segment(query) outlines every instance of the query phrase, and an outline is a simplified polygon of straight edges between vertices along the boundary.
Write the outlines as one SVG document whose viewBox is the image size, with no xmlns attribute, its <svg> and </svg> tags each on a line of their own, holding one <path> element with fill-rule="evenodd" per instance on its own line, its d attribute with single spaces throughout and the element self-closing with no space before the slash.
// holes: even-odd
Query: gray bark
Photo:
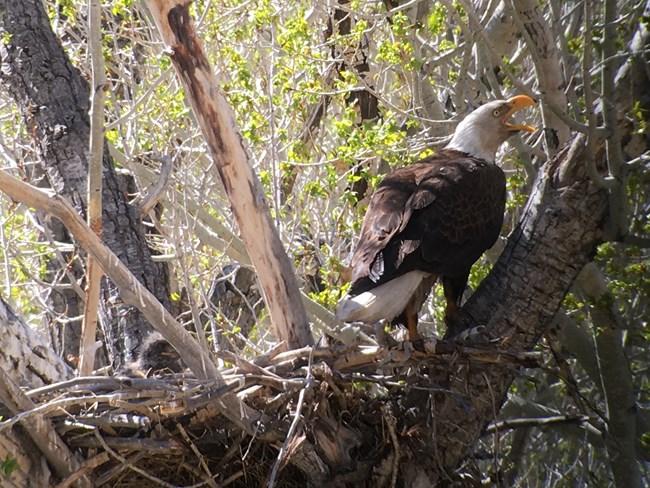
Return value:
<svg viewBox="0 0 650 488">
<path fill-rule="evenodd" d="M 585 265 L 590 262 L 598 246 L 604 239 L 603 229 L 609 210 L 609 196 L 607 191 L 589 178 L 587 171 L 586 136 L 574 133 L 569 143 L 541 169 L 519 223 L 508 239 L 508 244 L 493 269 L 462 310 L 465 327 L 485 326 L 485 339 L 495 340 L 504 348 L 522 350 L 531 348 L 550 324 L 569 288 Z M 423 436 L 420 440 L 425 443 L 414 445 L 411 458 L 402 469 L 406 487 L 424 481 L 432 486 L 445 479 L 473 449 L 483 429 L 499 410 L 504 401 L 515 373 L 505 368 L 493 365 L 482 368 L 460 365 L 433 375 L 433 382 L 454 391 L 456 395 L 428 395 L 423 399 L 430 408 L 431 414 L 417 419 L 418 423 L 430 422 L 435 436 Z M 650 97 L 646 92 L 650 83 L 644 51 L 649 39 L 647 30 L 642 28 L 633 41 L 631 59 L 619 70 L 616 80 L 617 109 L 623 114 L 637 101 L 644 110 L 650 109 Z M 649 139 L 638 140 L 629 121 L 622 118 L 618 121 L 623 147 L 631 147 L 626 157 L 632 158 L 650 148 Z M 622 434 L 631 430 L 629 392 L 624 387 L 612 392 L 612 399 L 626 408 L 615 417 Z M 595 166 L 603 171 L 606 156 L 604 139 L 593 141 Z M 626 462 L 635 462 L 634 453 L 628 452 L 632 443 L 626 443 L 627 453 L 610 442 L 609 450 L 627 456 Z M 618 368 L 627 363 L 619 355 Z"/>
<path fill-rule="evenodd" d="M 491 273 L 482 283 L 463 309 L 465 325 L 471 327 L 482 325 L 486 327 L 486 339 L 497 340 L 501 347 L 517 350 L 529 349 L 534 345 L 551 321 L 573 281 L 584 265 L 590 261 L 601 238 L 600 228 L 607 208 L 607 195 L 579 172 L 569 179 L 557 178 L 564 167 L 580 168 L 584 152 L 584 137 L 578 135 L 544 170 L 535 185 L 519 225 L 510 236 L 506 247 Z M 407 487 L 418 478 L 425 479 L 434 484 L 441 481 L 474 447 L 483 429 L 501 407 L 514 376 L 508 369 L 493 365 L 482 368 L 461 366 L 434 376 L 436 383 L 456 392 L 459 396 L 441 395 L 430 397 L 433 426 L 436 436 L 427 440 L 426 460 L 417 455 L 409 461 L 404 472 Z"/>
<path fill-rule="evenodd" d="M 15 314 L 4 300 L 0 297 L 0 370 L 4 379 L 0 387 L 0 416 L 5 417 L 14 412 L 5 393 L 11 386 L 15 391 L 18 386 L 36 388 L 70 378 L 73 371 L 53 351 L 42 339 L 39 334 L 34 331 L 21 319 Z M 52 474 L 43 456 L 33 454 L 39 451 L 27 430 L 21 427 L 0 432 L 0 462 L 15 460 L 15 468 L 7 478 L 0 472 L 0 485 L 8 487 L 48 486 Z M 40 418 L 29 426 L 29 430 L 33 432 L 41 428 L 42 438 L 52 434 L 52 430 L 43 429 L 44 419 Z"/>
<path fill-rule="evenodd" d="M 12 380 L 22 386 L 27 386 L 34 388 L 42 386 L 72 377 L 72 370 L 60 357 L 55 354 L 50 346 L 44 342 L 41 336 L 33 330 L 19 317 L 14 313 L 6 302 L 0 296 L 0 368 L 8 373 Z"/>
<path fill-rule="evenodd" d="M 42 164 L 52 187 L 67 198 L 83 216 L 86 210 L 86 184 L 88 168 L 87 156 L 90 125 L 88 113 L 90 92 L 88 84 L 77 69 L 73 67 L 52 30 L 42 2 L 38 0 L 0 0 L 0 32 L 8 38 L 0 47 L 1 68 L 0 79 L 19 107 L 27 127 L 37 142 Z M 105 148 L 103 159 L 103 240 L 120 258 L 137 278 L 168 308 L 170 303 L 166 282 L 158 266 L 153 263 L 138 213 L 128 205 L 126 183 L 114 170 L 113 161 Z M 136 359 L 139 347 L 153 329 L 140 313 L 132 307 L 121 305 L 114 287 L 105 282 L 102 291 L 102 321 L 108 341 L 107 346 L 117 368 Z M 66 293 L 64 307 L 77 315 L 83 307 L 78 296 Z M 68 239 L 64 232 L 59 230 L 56 239 Z"/>
</svg>

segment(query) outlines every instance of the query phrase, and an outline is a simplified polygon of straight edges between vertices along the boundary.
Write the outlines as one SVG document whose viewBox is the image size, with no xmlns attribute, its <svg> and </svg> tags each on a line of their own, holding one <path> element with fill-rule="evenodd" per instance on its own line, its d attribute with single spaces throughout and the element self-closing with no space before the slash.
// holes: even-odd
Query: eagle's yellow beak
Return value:
<svg viewBox="0 0 650 488">
<path fill-rule="evenodd" d="M 535 101 L 531 97 L 524 95 L 517 95 L 507 100 L 507 102 L 512 108 L 507 112 L 502 120 L 502 124 L 505 126 L 507 130 L 514 131 L 521 130 L 531 132 L 536 132 L 535 128 L 529 125 L 509 123 L 507 119 L 513 115 L 516 112 L 526 107 L 535 105 Z"/>
</svg>

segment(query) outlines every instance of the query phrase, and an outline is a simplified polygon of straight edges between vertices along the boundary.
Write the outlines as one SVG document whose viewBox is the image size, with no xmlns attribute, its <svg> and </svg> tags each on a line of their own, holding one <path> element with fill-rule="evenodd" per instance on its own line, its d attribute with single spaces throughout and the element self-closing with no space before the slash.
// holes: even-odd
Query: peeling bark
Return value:
<svg viewBox="0 0 650 488">
<path fill-rule="evenodd" d="M 197 37 L 190 18 L 188 2 L 169 0 L 149 0 L 147 3 L 165 43 L 169 48 L 172 61 L 202 130 L 229 199 L 248 253 L 255 268 L 270 315 L 276 337 L 291 349 L 313 343 L 304 307 L 302 303 L 294 270 L 270 218 L 268 207 L 259 181 L 254 173 L 245 143 L 236 128 L 234 116 L 223 95 Z"/>
</svg>

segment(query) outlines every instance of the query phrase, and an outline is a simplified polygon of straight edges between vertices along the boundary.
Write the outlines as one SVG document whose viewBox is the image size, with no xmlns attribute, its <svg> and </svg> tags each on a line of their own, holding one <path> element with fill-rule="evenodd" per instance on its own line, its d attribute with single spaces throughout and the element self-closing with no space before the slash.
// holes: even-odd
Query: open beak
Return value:
<svg viewBox="0 0 650 488">
<path fill-rule="evenodd" d="M 526 107 L 535 105 L 535 101 L 527 95 L 517 95 L 507 100 L 507 103 L 510 104 L 511 108 L 505 115 L 501 122 L 508 131 L 517 131 L 521 130 L 531 132 L 535 132 L 535 128 L 529 125 L 521 124 L 515 124 L 508 122 L 508 119 L 516 112 Z"/>
</svg>

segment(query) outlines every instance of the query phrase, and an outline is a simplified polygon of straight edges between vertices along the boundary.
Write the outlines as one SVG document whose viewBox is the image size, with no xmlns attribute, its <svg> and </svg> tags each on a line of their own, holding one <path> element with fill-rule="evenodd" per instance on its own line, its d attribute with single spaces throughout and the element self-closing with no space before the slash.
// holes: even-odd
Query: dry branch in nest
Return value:
<svg viewBox="0 0 650 488">
<path fill-rule="evenodd" d="M 0 424 L 0 432 L 21 421 L 26 425 L 31 417 L 46 416 L 69 447 L 83 451 L 84 458 L 96 461 L 85 463 L 80 469 L 84 474 L 94 469 L 95 486 L 259 486 L 268 484 L 272 474 L 277 486 L 304 486 L 307 466 L 320 467 L 323 477 L 337 478 L 329 467 L 340 467 L 339 482 L 367 479 L 371 472 L 379 486 L 392 486 L 399 459 L 417 447 L 418 426 L 431 414 L 427 402 L 408 404 L 420 392 L 457 396 L 459 402 L 465 403 L 461 396 L 431 382 L 430 375 L 463 363 L 475 369 L 494 363 L 508 369 L 535 366 L 541 361 L 540 353 L 502 351 L 495 345 L 481 346 L 426 340 L 423 352 L 414 350 L 408 342 L 393 348 L 333 345 L 326 347 L 309 347 L 248 360 L 229 352 L 223 355 L 228 365 L 220 369 L 222 383 L 198 379 L 190 374 L 161 374 L 155 377 L 82 377 L 26 392 L 36 407 L 11 417 L 0 411 L 6 420 Z M 254 435 L 249 435 L 220 412 L 219 398 L 229 393 L 235 395 L 246 405 L 263 413 L 265 420 L 257 424 Z"/>
</svg>

